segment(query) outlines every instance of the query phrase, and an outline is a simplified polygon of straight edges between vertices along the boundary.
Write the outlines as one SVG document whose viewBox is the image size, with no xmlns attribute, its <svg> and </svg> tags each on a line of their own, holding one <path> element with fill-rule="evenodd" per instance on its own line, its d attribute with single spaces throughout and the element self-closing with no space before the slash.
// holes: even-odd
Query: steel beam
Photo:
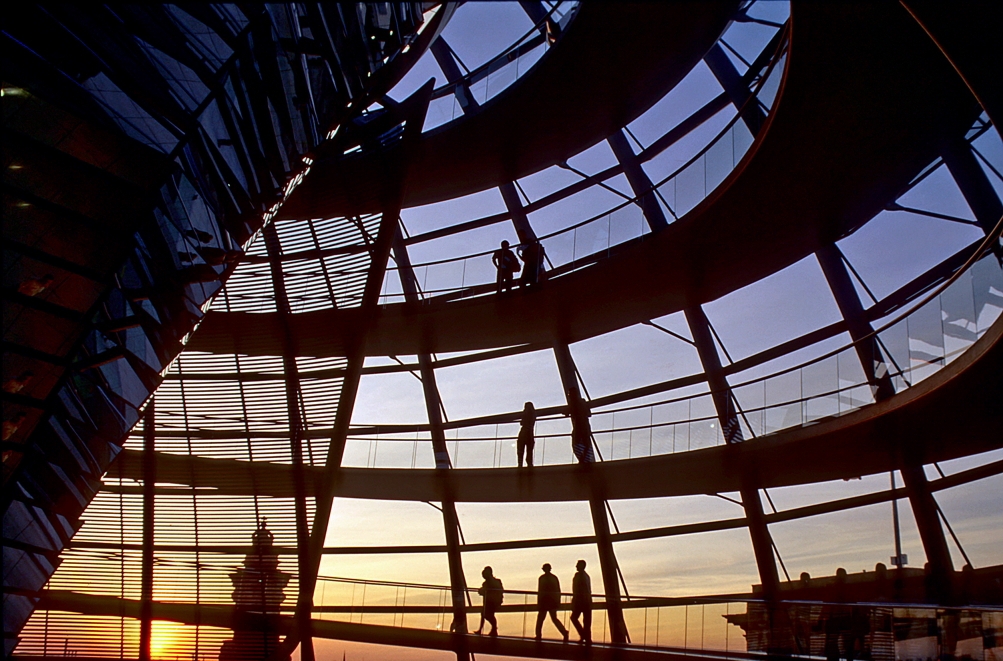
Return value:
<svg viewBox="0 0 1003 661">
<path fill-rule="evenodd" d="M 631 148 L 623 131 L 619 130 L 610 135 L 607 140 L 615 155 L 622 166 L 631 188 L 635 195 L 640 198 L 640 205 L 645 217 L 648 221 L 652 231 L 666 227 L 668 223 L 659 204 L 649 178 L 641 166 L 640 160 Z"/>
<path fill-rule="evenodd" d="M 465 661 L 470 658 L 462 635 L 467 633 L 466 607 L 467 589 L 460 550 L 459 523 L 447 473 L 452 468 L 444 435 L 441 398 L 437 388 L 431 356 L 426 352 L 418 353 L 419 371 L 431 434 L 436 468 L 440 475 L 443 494 L 441 504 L 444 523 L 453 612 L 453 622 L 450 630 L 458 635 L 456 653 L 458 661 Z M 393 251 L 407 304 L 420 304 L 418 285 L 400 229 L 394 237 Z"/>
<path fill-rule="evenodd" d="M 603 489 L 596 472 L 591 469 L 592 464 L 584 462 L 580 465 L 583 469 L 582 477 L 588 481 L 590 495 L 589 502 L 604 585 L 607 614 L 612 642 L 623 644 L 630 640 L 624 619 L 619 586 L 619 569 L 615 554 L 606 510 L 607 504 Z M 587 409 L 579 388 L 577 373 L 568 345 L 562 342 L 556 342 L 554 346 L 555 356 L 569 408 L 572 413 L 573 434 L 583 433 L 577 426 L 588 423 L 573 412 Z M 587 433 L 591 444 L 591 432 Z"/>
<path fill-rule="evenodd" d="M 762 109 L 720 44 L 716 43 L 704 57 L 704 61 L 710 69 L 712 73 L 724 89 L 734 106 L 739 109 L 743 119 L 753 136 L 757 135 L 765 121 L 766 117 Z"/>
<path fill-rule="evenodd" d="M 944 161 L 983 231 L 988 235 L 1003 216 L 1003 204 L 974 153 L 971 145 L 963 136 L 959 135 L 945 142 L 940 151 Z M 998 259 L 1003 260 L 1003 250 L 997 242 L 993 247 Z"/>
<path fill-rule="evenodd" d="M 314 584 L 301 578 L 311 574 L 312 568 L 310 553 L 310 531 L 306 510 L 306 477 L 304 472 L 302 446 L 304 427 L 300 409 L 302 398 L 296 357 L 297 353 L 293 337 L 288 325 L 288 317 L 291 313 L 280 257 L 282 251 L 275 224 L 267 224 L 264 229 L 264 238 L 269 259 L 277 310 L 282 324 L 283 336 L 283 369 L 285 380 L 286 401 L 290 435 L 294 485 L 295 518 L 297 538 L 299 585 L 296 613 L 301 658 L 305 661 L 314 661 L 314 653 L 311 632 L 311 618 Z"/>
<path fill-rule="evenodd" d="M 336 411 L 332 435 L 324 470 L 318 481 L 314 522 L 308 544 L 310 565 L 308 573 L 300 575 L 301 591 L 312 593 L 315 587 L 327 529 L 332 511 L 337 476 L 340 469 L 358 390 L 365 355 L 366 335 L 378 310 L 379 299 L 394 238 L 397 232 L 404 191 L 403 187 L 409 159 L 419 138 L 433 88 L 433 81 L 429 81 L 397 107 L 406 119 L 399 153 L 385 162 L 380 198 L 383 212 L 375 241 L 371 248 L 371 264 L 365 284 L 360 305 L 362 315 L 354 333 L 346 339 L 347 364 Z M 289 654 L 295 646 L 298 632 L 289 634 L 279 649 L 280 653 Z"/>
<path fill-rule="evenodd" d="M 732 392 L 723 373 L 719 355 L 715 346 L 709 321 L 700 306 L 691 306 L 684 311 L 703 367 L 707 377 L 722 433 L 728 446 L 744 441 Z M 742 476 L 740 491 L 765 599 L 772 600 L 778 595 L 779 579 L 773 549 L 773 543 L 767 527 L 760 496 L 754 477 L 745 471 Z"/>
<path fill-rule="evenodd" d="M 143 435 L 144 443 L 143 466 L 143 507 L 142 514 L 143 528 L 141 566 L 141 601 L 140 624 L 140 642 L 139 655 L 140 661 L 149 661 L 151 657 L 153 584 L 155 493 L 156 478 L 155 425 L 155 400 L 151 397 L 144 412 L 144 426 Z"/>
<path fill-rule="evenodd" d="M 729 444 L 742 441 L 742 435 L 733 401 L 733 397 L 712 338 L 708 319 L 700 306 L 689 306 L 685 312 L 712 394 L 721 428 Z M 771 599 L 777 594 L 779 579 L 773 553 L 773 544 L 764 517 L 761 500 L 752 476 L 743 474 L 741 494 L 765 598 Z M 644 215 L 653 233 L 668 225 L 663 211 L 652 193 L 652 183 L 621 132 L 617 132 L 608 139 L 615 154 L 622 165 L 635 196 L 650 201 L 642 204 Z"/>
<path fill-rule="evenodd" d="M 536 235 L 530 224 L 526 213 L 520 200 L 514 183 L 510 182 L 498 186 L 510 215 L 515 229 L 519 238 L 520 243 L 527 244 L 538 240 Z"/>
<path fill-rule="evenodd" d="M 881 402 L 896 393 L 887 366 L 870 323 L 865 317 L 862 305 L 838 247 L 833 242 L 822 246 L 816 253 L 820 265 L 854 342 L 857 354 L 876 401 Z M 950 600 L 953 565 L 944 532 L 939 519 L 938 509 L 922 466 L 922 458 L 906 451 L 899 459 L 901 472 L 929 565 L 931 597 L 944 602 Z M 887 433 L 896 433 L 893 428 Z"/>
<path fill-rule="evenodd" d="M 469 88 L 465 83 L 461 82 L 463 77 L 453 56 L 453 52 L 443 37 L 440 36 L 432 42 L 430 49 L 436 61 L 449 83 L 455 84 L 454 93 L 463 113 L 465 114 L 479 107 Z"/>
</svg>

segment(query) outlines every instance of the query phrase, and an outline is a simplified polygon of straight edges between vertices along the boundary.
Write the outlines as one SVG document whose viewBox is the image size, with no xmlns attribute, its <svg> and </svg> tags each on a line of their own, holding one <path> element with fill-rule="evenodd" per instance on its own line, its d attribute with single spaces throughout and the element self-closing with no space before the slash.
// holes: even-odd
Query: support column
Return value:
<svg viewBox="0 0 1003 661">
<path fill-rule="evenodd" d="M 294 485 L 295 519 L 297 536 L 298 573 L 300 577 L 296 613 L 296 624 L 299 636 L 301 658 L 305 661 L 313 661 L 312 626 L 311 622 L 315 581 L 301 580 L 313 572 L 310 556 L 310 531 L 306 509 L 305 475 L 302 450 L 303 432 L 303 422 L 301 414 L 301 392 L 296 359 L 297 351 L 288 318 L 291 314 L 281 262 L 282 249 L 274 224 L 267 224 L 264 229 L 264 237 L 268 255 L 278 313 L 281 322 L 283 335 L 283 368 L 285 379 L 286 402 L 289 425 Z"/>
<path fill-rule="evenodd" d="M 1003 216 L 1003 204 L 974 153 L 970 144 L 961 134 L 946 141 L 941 150 L 944 161 L 983 231 L 988 235 Z M 997 258 L 1003 262 L 1003 249 L 998 242 L 993 247 Z"/>
<path fill-rule="evenodd" d="M 509 182 L 498 187 L 501 193 L 507 209 L 511 215 L 514 227 L 521 243 L 526 244 L 534 242 L 538 240 L 536 235 L 530 224 L 514 184 L 515 183 Z"/>
<path fill-rule="evenodd" d="M 686 308 L 685 313 L 702 365 L 707 376 L 719 423 L 727 445 L 733 445 L 744 441 L 730 386 L 722 372 L 720 358 L 714 343 L 709 322 L 700 305 Z M 774 556 L 772 539 L 767 527 L 758 489 L 752 476 L 743 470 L 740 491 L 765 599 L 772 600 L 777 596 L 779 589 L 779 577 Z"/>
<path fill-rule="evenodd" d="M 704 369 L 707 374 L 719 421 L 726 440 L 729 444 L 743 440 L 729 385 L 721 372 L 721 363 L 711 335 L 709 322 L 700 306 L 690 306 L 685 312 Z M 748 476 L 743 474 L 741 494 L 765 598 L 772 599 L 778 590 L 779 578 L 773 554 L 772 542 L 765 520 L 758 490 Z M 634 194 L 643 200 L 650 199 L 650 203 L 644 203 L 642 208 L 650 229 L 655 232 L 668 225 L 663 211 L 654 196 L 650 180 L 621 132 L 617 132 L 608 138 L 610 145 L 623 167 Z"/>
<path fill-rule="evenodd" d="M 366 335 L 378 310 L 380 293 L 383 283 L 394 237 L 398 229 L 400 212 L 403 200 L 405 178 L 410 159 L 421 132 L 434 84 L 430 81 L 395 108 L 406 121 L 401 141 L 401 149 L 390 159 L 385 159 L 380 170 L 384 174 L 380 198 L 382 214 L 376 239 L 371 248 L 371 264 L 363 291 L 358 324 L 346 333 L 344 340 L 347 362 L 324 470 L 316 481 L 316 512 L 309 542 L 310 574 L 300 577 L 301 582 L 308 582 L 311 595 L 314 588 L 333 505 L 334 487 L 342 461 L 365 358 Z M 290 654 L 298 636 L 295 631 L 288 636 L 279 650 L 279 654 Z"/>
<path fill-rule="evenodd" d="M 441 35 L 432 42 L 430 49 L 436 61 L 449 83 L 455 83 L 454 95 L 459 103 L 462 111 L 465 114 L 479 107 L 468 86 L 460 82 L 463 76 L 458 67 L 451 49 Z"/>
<path fill-rule="evenodd" d="M 143 479 L 143 500 L 142 519 L 143 523 L 141 569 L 141 589 L 140 642 L 139 657 L 141 661 L 151 661 L 153 579 L 154 549 L 155 486 L 156 480 L 155 429 L 155 400 L 151 397 L 144 412 Z"/>
<path fill-rule="evenodd" d="M 607 613 L 612 643 L 623 644 L 628 643 L 629 635 L 624 621 L 619 586 L 619 573 L 606 510 L 607 506 L 604 491 L 597 474 L 590 463 L 581 463 L 581 476 L 589 482 L 590 496 L 589 503 L 593 522 L 604 585 Z M 587 409 L 587 405 L 582 398 L 577 379 L 577 372 L 568 345 L 562 342 L 556 342 L 554 346 L 555 356 L 576 434 L 583 432 L 577 426 L 585 423 L 573 412 Z"/>
<path fill-rule="evenodd" d="M 838 248 L 833 242 L 821 247 L 816 253 L 820 265 L 843 317 L 846 321 L 860 361 L 876 401 L 883 401 L 896 393 L 885 360 L 859 298 Z M 903 443 L 900 469 L 930 568 L 930 588 L 934 592 L 927 597 L 943 602 L 949 600 L 953 564 L 939 517 L 938 509 L 924 472 L 922 458 L 909 452 L 908 443 Z"/>
<path fill-rule="evenodd" d="M 627 179 L 635 196 L 640 196 L 640 206 L 653 232 L 667 226 L 667 221 L 657 199 L 650 180 L 633 151 L 623 131 L 619 130 L 610 135 L 607 140 L 617 159 L 623 167 Z"/>
<path fill-rule="evenodd" d="M 451 631 L 459 635 L 456 642 L 457 661 L 466 661 L 470 657 L 463 637 L 468 631 L 466 614 L 467 600 L 467 589 L 460 550 L 459 525 L 448 472 L 451 468 L 443 426 L 441 399 L 436 383 L 430 354 L 422 351 L 418 355 L 419 369 L 427 415 L 431 430 L 433 451 L 442 494 L 441 503 L 444 523 L 453 612 L 453 622 Z M 398 268 L 406 303 L 416 305 L 420 302 L 417 281 L 399 228 L 392 248 Z"/>
<path fill-rule="evenodd" d="M 736 108 L 740 109 L 743 120 L 753 136 L 757 135 L 766 119 L 765 114 L 757 101 L 751 99 L 752 95 L 740 75 L 727 55 L 719 44 L 715 44 L 704 57 L 704 61 L 723 88 Z"/>
</svg>

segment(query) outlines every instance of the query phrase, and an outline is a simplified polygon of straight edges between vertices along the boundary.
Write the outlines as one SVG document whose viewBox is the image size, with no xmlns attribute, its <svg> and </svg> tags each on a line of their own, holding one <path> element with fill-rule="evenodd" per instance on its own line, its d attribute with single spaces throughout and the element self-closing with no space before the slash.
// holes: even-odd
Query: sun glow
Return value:
<svg viewBox="0 0 1003 661">
<path fill-rule="evenodd" d="M 151 639 L 151 659 L 174 659 L 185 647 L 185 642 L 194 632 L 188 632 L 189 627 L 175 622 L 154 620 L 152 624 Z"/>
</svg>

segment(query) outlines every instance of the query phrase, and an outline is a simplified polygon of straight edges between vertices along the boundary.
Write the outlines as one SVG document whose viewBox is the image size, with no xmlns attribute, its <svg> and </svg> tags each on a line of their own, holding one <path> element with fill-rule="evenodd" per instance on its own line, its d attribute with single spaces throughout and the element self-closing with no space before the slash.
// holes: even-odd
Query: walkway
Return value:
<svg viewBox="0 0 1003 661">
<path fill-rule="evenodd" d="M 825 242 L 849 233 L 879 212 L 920 170 L 936 158 L 942 139 L 965 131 L 978 113 L 972 97 L 943 57 L 904 11 L 891 7 L 885 21 L 861 22 L 856 15 L 845 16 L 820 2 L 793 7 L 789 69 L 762 138 L 725 182 L 694 210 L 658 234 L 625 246 L 600 263 L 554 280 L 534 292 L 428 304 L 417 308 L 402 304 L 384 306 L 367 335 L 366 355 L 407 355 L 425 352 L 458 352 L 530 343 L 574 342 L 678 311 L 685 306 L 713 300 L 769 275 L 809 255 Z M 281 356 L 279 321 L 275 314 L 209 312 L 189 345 L 190 350 Z M 289 322 L 302 356 L 343 356 L 342 336 L 358 327 L 358 310 L 344 309 L 296 314 Z"/>
</svg>

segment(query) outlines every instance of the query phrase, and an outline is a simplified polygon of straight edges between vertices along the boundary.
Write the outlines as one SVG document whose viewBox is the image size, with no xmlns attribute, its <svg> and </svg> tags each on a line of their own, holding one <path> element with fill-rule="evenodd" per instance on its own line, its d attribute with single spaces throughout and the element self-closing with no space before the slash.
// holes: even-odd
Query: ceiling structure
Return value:
<svg viewBox="0 0 1003 661">
<path fill-rule="evenodd" d="M 449 21 L 466 7 L 412 3 L 106 8 L 91 14 L 66 7 L 31 6 L 5 25 L 4 649 L 26 659 L 71 651 L 92 658 L 225 657 L 241 630 L 264 630 L 258 658 L 312 657 L 325 638 L 447 651 L 577 659 L 579 647 L 468 637 L 476 597 L 474 565 L 492 553 L 571 547 L 590 558 L 605 643 L 593 655 L 670 656 L 672 642 L 651 649 L 648 613 L 695 604 L 775 608 L 792 588 L 778 525 L 905 500 L 929 569 L 919 600 L 942 606 L 961 603 L 955 547 L 971 563 L 936 495 L 1001 473 L 1003 373 L 999 104 L 992 87 L 992 29 L 1003 21 L 989 9 L 966 39 L 971 23 L 908 4 L 881 6 L 749 3 L 521 3 L 525 34 L 471 70 L 450 42 Z M 754 566 L 756 591 L 728 599 L 639 597 L 628 570 L 636 540 L 665 540 L 739 530 Z M 481 413 L 451 419 L 450 380 L 457 369 L 483 369 L 476 387 L 489 390 L 491 365 L 543 355 L 550 362 L 557 398 L 537 407 L 540 465 L 527 472 L 510 456 L 522 411 L 484 403 Z M 834 313 L 825 323 L 778 317 L 775 326 L 807 327 L 731 359 L 719 310 L 808 260 Z M 897 213 L 944 222 L 958 232 L 874 293 L 852 243 Z M 589 533 L 467 541 L 460 521 L 471 503 L 529 504 L 580 503 Z M 346 500 L 432 505 L 438 543 L 331 544 Z M 670 338 L 682 373 L 607 386 L 588 377 L 588 343 L 611 347 L 639 328 Z M 621 530 L 614 512 L 630 500 L 697 497 L 712 493 L 736 505 L 735 516 Z M 515 292 L 496 292 L 490 251 L 508 234 L 513 244 L 544 246 L 546 279 Z M 282 586 L 267 606 L 235 607 L 236 567 L 248 567 L 264 529 Z M 372 556 L 434 564 L 442 582 L 327 575 L 332 560 Z M 769 492 L 890 473 L 893 486 L 778 510 Z M 388 387 L 376 420 L 362 418 L 369 386 L 400 376 L 418 381 L 417 415 Z M 416 231 L 414 208 L 491 194 L 499 207 L 472 216 L 432 205 L 443 218 Z M 791 626 L 779 624 L 743 650 L 793 653 Z M 423 59 L 435 62 L 444 80 L 406 82 Z M 687 106 L 688 82 L 702 75 L 714 91 Z M 515 590 L 507 613 L 536 610 Z M 946 185 L 957 193 L 950 209 L 936 201 Z M 446 102 L 453 116 L 438 126 L 433 114 Z M 994 581 L 1000 572 L 983 562 L 974 570 Z M 668 123 L 664 107 L 686 108 Z M 158 647 L 169 624 L 170 651 Z"/>
</svg>

